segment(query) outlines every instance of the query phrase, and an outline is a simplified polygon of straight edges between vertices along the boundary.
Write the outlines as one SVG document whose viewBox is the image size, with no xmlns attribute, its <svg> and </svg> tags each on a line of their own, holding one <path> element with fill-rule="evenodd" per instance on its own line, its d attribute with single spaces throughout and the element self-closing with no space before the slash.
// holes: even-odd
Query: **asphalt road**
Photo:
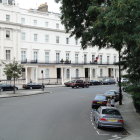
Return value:
<svg viewBox="0 0 140 140">
<path fill-rule="evenodd" d="M 24 97 L 18 97 L 12 98 L 0 99 L 0 140 L 93 140 L 91 139 L 98 140 L 118 140 L 124 137 L 122 130 L 116 130 L 108 129 L 98 130 L 94 124 L 94 122 L 92 119 L 92 115 L 91 104 L 92 100 L 96 94 L 101 94 L 108 90 L 113 89 L 117 89 L 117 86 L 108 85 L 110 86 L 93 86 L 89 88 L 84 88 L 74 89 L 67 87 L 50 88 L 44 89 L 51 92 L 48 94 L 44 94 L 32 96 Z"/>
</svg>

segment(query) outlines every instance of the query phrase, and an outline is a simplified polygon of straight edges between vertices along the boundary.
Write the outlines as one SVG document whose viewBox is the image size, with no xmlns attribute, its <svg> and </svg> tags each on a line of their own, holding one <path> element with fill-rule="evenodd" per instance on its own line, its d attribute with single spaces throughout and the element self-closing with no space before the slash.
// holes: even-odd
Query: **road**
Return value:
<svg viewBox="0 0 140 140">
<path fill-rule="evenodd" d="M 122 131 L 109 129 L 98 130 L 94 124 L 94 122 L 92 119 L 92 115 L 91 104 L 92 100 L 96 94 L 101 94 L 108 90 L 113 89 L 117 89 L 117 87 L 113 85 L 109 85 L 107 86 L 94 86 L 86 88 L 73 89 L 69 87 L 48 88 L 44 89 L 51 92 L 49 94 L 45 94 L 23 97 L 18 97 L 12 98 L 0 99 L 0 140 L 92 140 L 90 139 L 99 140 L 118 140 L 123 138 L 124 136 Z"/>
</svg>

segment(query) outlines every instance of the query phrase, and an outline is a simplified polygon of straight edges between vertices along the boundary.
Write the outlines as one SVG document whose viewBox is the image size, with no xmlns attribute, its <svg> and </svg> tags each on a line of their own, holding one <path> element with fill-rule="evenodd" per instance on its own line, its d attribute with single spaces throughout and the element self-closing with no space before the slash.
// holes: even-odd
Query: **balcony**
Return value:
<svg viewBox="0 0 140 140">
<path fill-rule="evenodd" d="M 71 60 L 65 60 L 61 59 L 60 62 L 54 61 L 46 62 L 42 62 L 37 60 L 33 60 L 27 61 L 29 60 L 21 61 L 21 64 L 30 64 L 45 65 L 115 65 L 115 63 L 106 63 L 108 62 L 104 63 L 96 62 L 90 62 L 92 61 L 85 63 L 86 62 L 82 62 L 74 63 L 76 62 L 71 62 Z"/>
</svg>

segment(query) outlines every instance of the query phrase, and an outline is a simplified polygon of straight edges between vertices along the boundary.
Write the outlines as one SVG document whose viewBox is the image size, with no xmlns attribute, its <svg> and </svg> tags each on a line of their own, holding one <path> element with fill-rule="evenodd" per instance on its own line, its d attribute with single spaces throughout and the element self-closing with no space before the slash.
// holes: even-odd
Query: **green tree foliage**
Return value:
<svg viewBox="0 0 140 140">
<path fill-rule="evenodd" d="M 134 76 L 138 75 L 139 71 L 139 55 L 138 57 L 140 50 L 140 0 L 56 0 L 57 2 L 61 2 L 62 4 L 61 9 L 62 17 L 61 15 L 62 24 L 64 24 L 66 31 L 71 33 L 71 36 L 76 36 L 76 38 L 80 38 L 81 40 L 81 44 L 83 49 L 88 47 L 89 46 L 99 46 L 99 48 L 108 47 L 112 47 L 121 52 L 124 68 L 128 70 L 129 74 L 133 74 L 131 79 L 133 78 L 135 72 L 138 73 Z M 136 62 L 134 63 L 131 62 Z"/>
<path fill-rule="evenodd" d="M 13 79 L 14 81 L 14 88 L 15 86 L 15 80 L 21 77 L 22 71 L 22 65 L 18 64 L 19 63 L 14 60 L 12 63 L 6 64 L 5 65 L 4 72 L 6 76 L 10 79 Z M 15 92 L 15 87 L 14 89 L 14 94 Z"/>
</svg>

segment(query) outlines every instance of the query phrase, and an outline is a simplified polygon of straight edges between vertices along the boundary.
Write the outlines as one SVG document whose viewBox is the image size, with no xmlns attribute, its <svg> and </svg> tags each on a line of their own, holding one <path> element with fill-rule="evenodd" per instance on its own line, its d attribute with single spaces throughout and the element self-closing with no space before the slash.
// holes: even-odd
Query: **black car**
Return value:
<svg viewBox="0 0 140 140">
<path fill-rule="evenodd" d="M 23 87 L 25 89 L 38 89 L 45 88 L 45 86 L 41 84 L 35 83 L 27 83 L 29 84 L 24 84 Z"/>
<path fill-rule="evenodd" d="M 101 85 L 102 83 L 102 82 L 95 80 L 91 80 L 90 83 L 90 85 Z"/>
<path fill-rule="evenodd" d="M 92 106 L 91 104 L 92 109 L 97 109 L 101 106 L 106 106 L 107 104 L 107 100 L 106 96 L 102 95 L 96 95 L 93 101 L 92 102 Z"/>
<path fill-rule="evenodd" d="M 113 79 L 104 79 L 102 82 L 103 85 L 107 85 L 116 84 L 116 81 Z"/>
<path fill-rule="evenodd" d="M 14 85 L 6 84 L 0 84 L 0 91 L 13 91 L 14 89 Z M 18 87 L 15 86 L 15 90 L 18 90 Z"/>
</svg>

